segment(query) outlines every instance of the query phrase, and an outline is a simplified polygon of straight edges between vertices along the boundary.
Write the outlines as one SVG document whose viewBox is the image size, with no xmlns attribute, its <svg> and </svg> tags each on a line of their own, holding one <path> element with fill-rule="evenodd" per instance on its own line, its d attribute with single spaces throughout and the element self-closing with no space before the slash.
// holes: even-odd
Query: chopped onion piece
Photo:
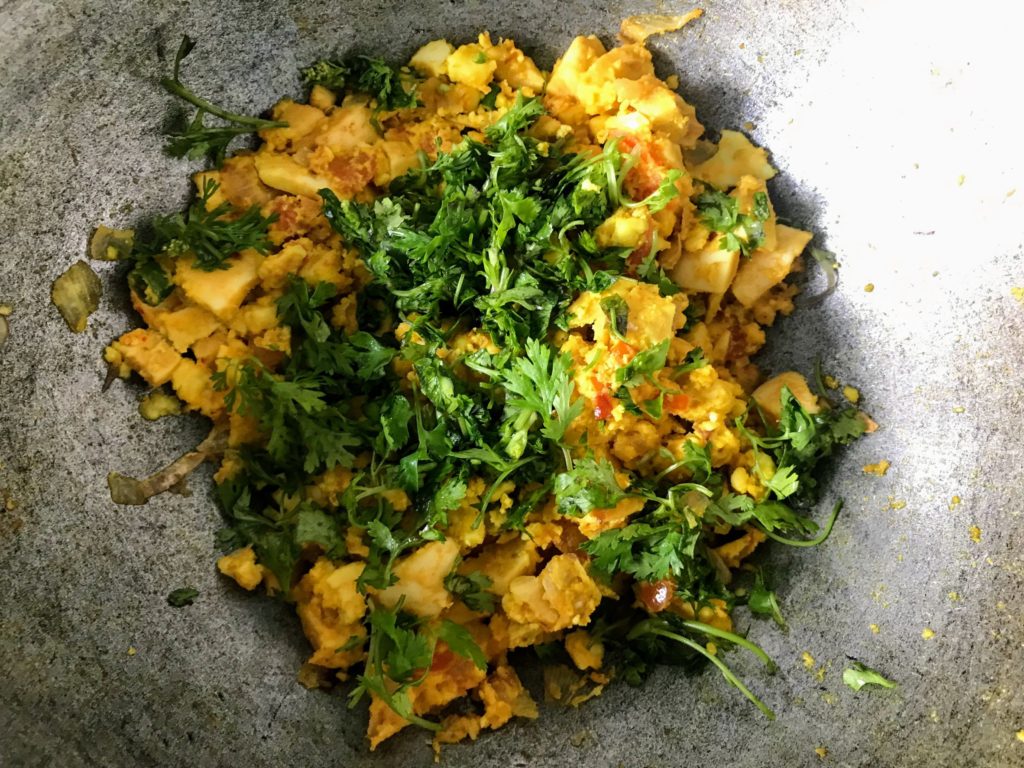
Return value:
<svg viewBox="0 0 1024 768">
<path fill-rule="evenodd" d="M 823 249 L 812 247 L 809 250 L 812 256 L 826 275 L 827 283 L 826 287 L 824 291 L 808 299 L 804 306 L 813 306 L 823 301 L 834 292 L 838 284 L 838 260 L 834 254 Z"/>
<path fill-rule="evenodd" d="M 72 332 L 81 333 L 86 329 L 88 317 L 97 309 L 102 292 L 102 282 L 87 262 L 79 260 L 53 282 L 51 294 L 51 299 Z"/>
<path fill-rule="evenodd" d="M 187 476 L 205 461 L 222 453 L 227 443 L 225 430 L 221 427 L 214 427 L 208 435 L 195 449 L 184 454 L 169 465 L 143 480 L 139 480 L 113 472 L 109 474 L 107 479 L 112 501 L 117 504 L 132 505 L 144 505 L 150 498 L 168 491 L 189 495 L 185 482 Z"/>
<path fill-rule="evenodd" d="M 134 244 L 134 230 L 119 230 L 100 225 L 96 229 L 90 241 L 89 248 L 89 255 L 93 260 L 114 261 L 127 257 L 130 253 Z"/>
</svg>

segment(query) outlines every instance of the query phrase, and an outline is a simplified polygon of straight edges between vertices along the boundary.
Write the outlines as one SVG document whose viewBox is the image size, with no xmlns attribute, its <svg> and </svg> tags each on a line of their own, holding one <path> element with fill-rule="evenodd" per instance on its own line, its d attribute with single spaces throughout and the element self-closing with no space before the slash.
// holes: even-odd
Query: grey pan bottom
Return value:
<svg viewBox="0 0 1024 768">
<path fill-rule="evenodd" d="M 790 632 L 758 620 L 749 631 L 781 664 L 773 679 L 737 654 L 734 666 L 780 715 L 770 724 L 710 670 L 693 676 L 662 669 L 639 691 L 620 685 L 577 711 L 543 707 L 543 716 L 444 752 L 448 766 L 1024 766 L 1024 651 L 1023 415 L 1024 307 L 1010 293 L 1023 283 L 1024 202 L 1014 20 L 997 4 L 748 2 L 706 2 L 707 16 L 683 33 L 652 42 L 661 72 L 679 71 L 683 90 L 710 127 L 748 127 L 783 170 L 772 191 L 788 218 L 817 230 L 843 261 L 841 288 L 828 302 L 782 321 L 764 358 L 765 369 L 808 368 L 819 355 L 827 371 L 859 388 L 882 430 L 849 451 L 836 468 L 828 494 L 847 498 L 847 511 L 830 543 L 815 551 L 771 551 Z M 82 255 L 91 225 L 122 224 L 178 207 L 186 193 L 186 164 L 161 155 L 159 129 L 169 101 L 156 85 L 183 31 L 200 40 L 187 68 L 190 82 L 230 106 L 255 111 L 298 89 L 296 68 L 326 52 L 356 49 L 401 57 L 434 36 L 462 41 L 484 28 L 513 37 L 547 66 L 576 32 L 612 35 L 621 16 L 655 6 L 575 2 L 264 2 L 8 2 L 0 5 L 0 298 L 13 307 L 10 341 L 0 351 L 0 487 L 13 508 L 0 513 L 0 764 L 7 766 L 350 766 L 427 764 L 425 734 L 410 731 L 371 755 L 363 742 L 364 713 L 347 711 L 341 697 L 305 691 L 294 676 L 308 649 L 289 610 L 238 590 L 214 574 L 212 534 L 219 522 L 201 479 L 192 498 L 166 497 L 138 510 L 111 506 L 103 479 L 110 469 L 142 474 L 195 443 L 204 430 L 197 419 L 143 423 L 135 413 L 141 386 L 118 384 L 101 396 L 102 347 L 131 324 L 116 267 L 99 265 L 107 295 L 85 334 L 71 337 L 47 299 L 50 281 Z M 850 655 L 899 680 L 897 690 L 851 692 L 840 681 Z M 187 583 L 203 592 L 194 606 L 176 611 L 165 604 L 166 593 Z M 894 466 L 884 478 L 863 475 L 860 466 L 885 458 Z M 805 650 L 817 660 L 814 673 L 800 662 Z"/>
</svg>

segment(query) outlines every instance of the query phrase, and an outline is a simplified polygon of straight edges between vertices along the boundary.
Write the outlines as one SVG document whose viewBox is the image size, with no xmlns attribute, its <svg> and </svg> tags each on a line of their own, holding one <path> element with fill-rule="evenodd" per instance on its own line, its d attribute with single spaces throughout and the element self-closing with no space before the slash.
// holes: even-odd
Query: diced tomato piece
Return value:
<svg viewBox="0 0 1024 768">
<path fill-rule="evenodd" d="M 633 200 L 642 200 L 657 191 L 668 170 L 666 159 L 658 145 L 650 141 L 641 139 L 633 135 L 620 136 L 618 146 L 621 153 L 631 155 L 634 159 L 632 166 L 624 178 L 624 187 Z"/>
<path fill-rule="evenodd" d="M 620 340 L 611 349 L 612 354 L 618 356 L 624 363 L 635 355 L 635 348 L 627 342 Z"/>
<path fill-rule="evenodd" d="M 454 661 L 454 654 L 445 643 L 439 640 L 434 652 L 431 665 L 431 670 L 436 672 L 448 669 Z"/>
<path fill-rule="evenodd" d="M 608 389 L 607 385 L 595 376 L 591 376 L 591 383 L 595 390 L 593 414 L 596 419 L 605 420 L 610 416 L 614 406 L 614 401 Z"/>
<path fill-rule="evenodd" d="M 664 400 L 665 408 L 670 412 L 686 410 L 690 406 L 691 400 L 689 396 L 684 393 L 666 395 Z"/>
</svg>

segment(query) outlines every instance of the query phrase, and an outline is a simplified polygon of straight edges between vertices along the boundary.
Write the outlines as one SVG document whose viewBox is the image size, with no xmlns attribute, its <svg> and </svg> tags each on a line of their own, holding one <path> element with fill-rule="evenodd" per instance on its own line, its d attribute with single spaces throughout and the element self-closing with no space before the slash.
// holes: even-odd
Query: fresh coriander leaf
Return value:
<svg viewBox="0 0 1024 768">
<path fill-rule="evenodd" d="M 788 442 L 790 447 L 799 455 L 805 454 L 808 448 L 814 446 L 818 438 L 818 426 L 811 414 L 804 408 L 788 388 L 784 387 L 781 396 L 782 405 L 779 421 L 779 434 L 776 440 Z"/>
<path fill-rule="evenodd" d="M 756 192 L 753 198 L 753 209 L 752 214 L 754 218 L 764 222 L 770 217 L 771 213 L 768 197 L 765 192 Z"/>
<path fill-rule="evenodd" d="M 760 615 L 770 616 L 781 628 L 786 629 L 786 623 L 779 607 L 776 594 L 767 587 L 762 570 L 758 570 L 751 590 L 748 597 L 748 606 L 752 613 Z"/>
<path fill-rule="evenodd" d="M 697 631 L 704 634 L 741 645 L 756 655 L 770 667 L 775 666 L 770 658 L 756 645 L 737 635 L 712 628 L 698 622 L 686 621 L 675 623 L 662 615 L 643 620 L 634 626 L 626 637 L 636 645 L 648 639 L 641 647 L 641 664 L 632 663 L 631 667 L 638 668 L 639 673 L 638 677 L 642 677 L 646 666 L 642 662 L 643 655 L 649 656 L 651 646 L 658 650 L 658 655 L 664 654 L 664 647 L 649 641 L 665 639 L 681 645 L 716 666 L 726 680 L 738 689 L 770 719 L 774 719 L 774 712 L 757 697 L 749 689 L 732 671 L 719 656 L 710 652 L 701 641 L 691 638 L 687 633 Z"/>
<path fill-rule="evenodd" d="M 469 659 L 481 670 L 487 670 L 487 661 L 485 655 L 468 630 L 464 627 L 445 618 L 437 628 L 437 637 L 445 642 L 454 653 Z"/>
<path fill-rule="evenodd" d="M 223 202 L 210 210 L 208 204 L 219 185 L 211 179 L 207 179 L 199 197 L 192 205 L 184 219 L 177 215 L 161 220 L 156 229 L 167 241 L 163 251 L 176 255 L 187 252 L 195 254 L 194 266 L 207 272 L 226 268 L 228 258 L 244 250 L 250 249 L 262 254 L 268 253 L 271 246 L 268 236 L 268 228 L 276 219 L 276 213 L 264 218 L 257 206 L 253 206 L 239 215 L 235 213 L 229 203 Z"/>
<path fill-rule="evenodd" d="M 223 552 L 230 552 L 243 547 L 249 543 L 239 532 L 236 528 L 226 524 L 215 532 L 215 542 L 218 549 Z"/>
<path fill-rule="evenodd" d="M 171 294 L 175 287 L 168 273 L 155 257 L 141 255 L 132 255 L 134 264 L 128 275 L 128 281 L 131 288 L 144 302 L 152 306 L 159 304 Z"/>
<path fill-rule="evenodd" d="M 770 531 L 781 530 L 797 532 L 797 534 L 812 535 L 818 528 L 818 524 L 809 518 L 798 513 L 793 508 L 779 502 L 758 502 L 750 508 L 751 517 L 759 522 L 764 529 Z"/>
<path fill-rule="evenodd" d="M 496 84 L 491 87 L 489 92 L 481 100 L 479 106 L 489 110 L 492 110 L 496 108 L 496 100 L 501 91 L 500 85 Z"/>
<path fill-rule="evenodd" d="M 720 245 L 721 250 L 740 251 L 742 255 L 747 257 L 762 244 L 764 237 L 763 223 L 770 217 L 770 208 L 767 197 L 763 192 L 755 193 L 752 214 L 744 214 L 739 211 L 739 200 L 703 181 L 704 190 L 694 198 L 698 215 L 701 221 L 708 229 L 722 234 Z"/>
<path fill-rule="evenodd" d="M 779 480 L 773 483 L 773 478 L 766 477 L 759 463 L 755 463 L 755 470 L 759 479 L 763 484 L 813 503 L 816 485 L 814 470 L 821 461 L 831 455 L 836 447 L 850 442 L 863 434 L 867 427 L 854 408 L 841 409 L 825 408 L 813 415 L 803 407 L 788 388 L 783 387 L 780 397 L 781 412 L 777 427 L 768 428 L 765 435 L 755 435 L 746 427 L 744 417 L 737 418 L 737 429 L 749 441 L 755 452 L 767 451 L 776 467 L 788 469 Z"/>
<path fill-rule="evenodd" d="M 576 517 L 587 514 L 595 509 L 611 509 L 629 495 L 620 488 L 614 468 L 607 459 L 596 460 L 590 457 L 576 461 L 572 469 L 555 476 L 554 489 L 558 510 L 561 514 Z"/>
<path fill-rule="evenodd" d="M 384 589 L 394 583 L 393 566 L 398 556 L 407 549 L 423 543 L 425 537 L 416 533 L 406 534 L 397 529 L 393 529 L 381 519 L 377 518 L 365 522 L 366 533 L 370 540 L 370 553 L 367 559 L 367 564 L 357 580 L 357 588 L 365 593 L 369 587 Z M 396 524 L 399 520 L 392 520 L 391 524 Z"/>
<path fill-rule="evenodd" d="M 186 587 L 173 590 L 168 594 L 167 599 L 168 604 L 177 608 L 183 607 L 191 605 L 200 593 L 196 588 Z"/>
<path fill-rule="evenodd" d="M 354 706 L 368 693 L 373 693 L 401 717 L 419 726 L 432 730 L 438 730 L 440 726 L 436 723 L 414 715 L 408 689 L 422 681 L 432 662 L 434 643 L 417 630 L 414 621 L 401 613 L 401 604 L 392 609 L 373 603 L 369 617 L 370 637 L 364 671 L 357 679 L 357 685 L 349 696 L 350 707 Z"/>
<path fill-rule="evenodd" d="M 434 406 L 439 416 L 458 427 L 463 436 L 478 444 L 483 442 L 482 423 L 481 425 L 482 410 L 478 403 L 469 395 L 461 381 L 456 381 L 441 360 L 433 356 L 427 356 L 415 361 L 414 366 L 422 392 Z"/>
<path fill-rule="evenodd" d="M 383 345 L 372 335 L 364 331 L 358 331 L 346 338 L 346 345 L 341 354 L 342 365 L 341 370 L 348 375 L 352 376 L 361 381 L 370 381 L 378 379 L 384 376 L 388 367 L 397 354 L 397 350 Z"/>
<path fill-rule="evenodd" d="M 358 437 L 348 432 L 349 424 L 344 420 L 339 418 L 336 411 L 331 410 L 325 413 L 323 418 L 319 419 L 309 416 L 300 415 L 296 420 L 295 428 L 297 432 L 298 442 L 295 449 L 306 452 L 303 467 L 306 473 L 313 473 L 323 469 L 330 470 L 337 466 L 352 468 L 356 462 L 356 457 L 352 450 L 361 446 L 362 442 Z"/>
<path fill-rule="evenodd" d="M 709 364 L 701 347 L 696 347 L 688 352 L 683 362 L 673 370 L 677 373 L 687 373 L 704 367 Z"/>
<path fill-rule="evenodd" d="M 324 306 L 337 295 L 336 286 L 322 281 L 311 292 L 308 282 L 292 274 L 289 278 L 288 286 L 284 293 L 277 301 L 277 312 L 283 323 L 294 328 L 301 328 L 310 340 L 321 343 L 327 341 L 331 333 L 330 326 L 320 310 Z"/>
<path fill-rule="evenodd" d="M 467 326 L 484 328 L 502 348 L 519 351 L 529 338 L 544 339 L 552 323 L 562 328 L 571 299 L 582 290 L 602 290 L 625 266 L 597 246 L 591 231 L 620 201 L 622 155 L 610 143 L 597 155 L 566 154 L 560 145 L 545 146 L 524 132 L 544 112 L 540 101 L 520 98 L 485 133 L 484 141 L 467 138 L 447 152 L 438 152 L 437 159 L 392 182 L 388 197 L 379 199 L 372 205 L 340 200 L 328 190 L 321 190 L 325 216 L 346 242 L 359 250 L 373 277 L 380 300 L 406 319 L 413 315 L 425 326 L 438 327 L 454 308 Z M 660 272 L 651 275 L 665 292 L 675 290 Z"/>
<path fill-rule="evenodd" d="M 358 247 L 368 259 L 378 250 L 375 241 L 377 234 L 375 230 L 376 222 L 372 207 L 348 200 L 340 200 L 328 187 L 317 191 L 323 202 L 322 212 L 332 227 L 348 244 Z"/>
<path fill-rule="evenodd" d="M 503 139 L 508 139 L 523 131 L 535 122 L 544 112 L 544 106 L 538 98 L 526 98 L 520 93 L 513 104 L 498 121 L 485 129 L 486 138 L 492 143 L 500 144 Z"/>
<path fill-rule="evenodd" d="M 635 403 L 629 390 L 626 386 L 620 386 L 614 393 L 614 397 L 622 402 L 626 411 L 634 415 L 640 416 L 644 415 L 644 411 Z"/>
<path fill-rule="evenodd" d="M 387 455 L 405 446 L 410 437 L 409 424 L 413 417 L 413 410 L 407 398 L 400 394 L 392 393 L 385 399 L 380 416 L 381 429 L 380 436 L 384 441 L 377 440 L 377 452 L 382 455 Z"/>
<path fill-rule="evenodd" d="M 388 677 L 399 684 L 407 684 L 417 680 L 430 665 L 433 653 L 433 649 L 428 639 L 405 622 L 399 620 L 397 613 L 377 607 L 371 614 L 370 622 L 374 631 L 382 632 L 390 642 L 383 655 L 383 665 Z"/>
<path fill-rule="evenodd" d="M 321 60 L 300 70 L 300 74 L 304 83 L 311 86 L 318 85 L 339 92 L 344 91 L 349 80 L 350 74 L 350 69 L 347 65 L 327 60 Z"/>
<path fill-rule="evenodd" d="M 626 301 L 619 294 L 612 294 L 601 299 L 600 306 L 608 319 L 609 327 L 614 337 L 620 339 L 624 339 L 628 329 L 629 311 L 629 307 Z"/>
<path fill-rule="evenodd" d="M 629 204 L 630 207 L 645 205 L 650 213 L 657 213 L 663 209 L 680 194 L 677 183 L 683 173 L 677 169 L 670 169 L 661 181 L 657 190 L 642 200 Z"/>
<path fill-rule="evenodd" d="M 488 590 L 492 584 L 491 579 L 481 572 L 473 572 L 465 575 L 453 572 L 446 577 L 444 584 L 446 589 L 453 595 L 463 601 L 470 610 L 485 613 L 493 613 L 495 609 L 495 595 Z"/>
<path fill-rule="evenodd" d="M 428 526 L 446 528 L 448 524 L 448 514 L 460 507 L 468 489 L 465 481 L 460 476 L 452 476 L 440 486 L 431 499 L 428 506 Z"/>
<path fill-rule="evenodd" d="M 255 487 L 245 473 L 217 485 L 216 492 L 218 504 L 229 525 L 228 529 L 221 531 L 217 538 L 220 546 L 228 551 L 250 544 L 256 553 L 258 562 L 270 570 L 280 586 L 282 596 L 287 598 L 301 549 L 296 542 L 294 532 L 294 516 L 285 511 L 271 498 L 257 497 Z M 247 466 L 246 472 L 254 470 L 252 466 Z"/>
<path fill-rule="evenodd" d="M 629 574 L 639 581 L 656 581 L 666 578 L 691 578 L 700 531 L 699 526 L 690 527 L 681 519 L 674 521 L 653 514 L 638 522 L 632 522 L 621 528 L 604 531 L 580 545 L 591 557 L 591 569 L 608 582 L 618 573 Z"/>
<path fill-rule="evenodd" d="M 717 232 L 729 232 L 736 226 L 739 213 L 739 205 L 737 199 L 705 183 L 705 189 L 696 197 L 697 213 L 700 220 L 708 229 Z"/>
<path fill-rule="evenodd" d="M 305 421 L 304 417 L 318 415 L 327 408 L 321 388 L 321 382 L 317 377 L 305 376 L 289 380 L 277 377 L 256 361 L 250 361 L 235 368 L 235 381 L 225 398 L 225 405 L 229 411 L 236 410 L 243 415 L 254 417 L 264 432 L 268 433 L 267 450 L 276 460 L 283 460 L 294 446 L 295 435 L 292 430 L 296 422 Z M 215 389 L 228 389 L 228 378 L 222 370 L 213 376 Z"/>
<path fill-rule="evenodd" d="M 840 445 L 845 445 L 864 435 L 866 430 L 866 424 L 854 408 L 833 412 L 827 420 L 829 430 L 833 441 Z"/>
<path fill-rule="evenodd" d="M 402 77 L 398 70 L 377 58 L 358 56 L 352 64 L 352 79 L 354 89 L 368 93 L 376 99 L 379 109 L 388 111 L 419 106 L 414 89 L 406 90 Z"/>
<path fill-rule="evenodd" d="M 347 553 L 344 534 L 337 520 L 329 515 L 323 510 L 310 506 L 303 506 L 296 515 L 295 534 L 295 542 L 300 545 L 314 543 L 321 546 L 326 557 L 333 559 L 339 559 Z"/>
<path fill-rule="evenodd" d="M 777 499 L 784 499 L 796 493 L 799 488 L 799 477 L 797 476 L 793 467 L 788 466 L 786 467 L 779 467 L 768 480 L 766 484 L 766 489 L 773 493 Z"/>
<path fill-rule="evenodd" d="M 690 473 L 694 483 L 705 483 L 711 478 L 713 471 L 710 454 L 710 450 L 707 444 L 702 445 L 693 440 L 686 440 L 683 444 L 683 452 L 682 467 Z"/>
<path fill-rule="evenodd" d="M 227 409 L 253 418 L 266 438 L 266 455 L 279 465 L 287 465 L 301 458 L 303 471 L 309 473 L 339 465 L 353 467 L 355 457 L 349 449 L 359 446 L 362 441 L 351 432 L 348 419 L 334 406 L 327 402 L 323 378 L 312 373 L 300 373 L 287 378 L 272 373 L 254 359 L 234 366 L 230 383 L 227 371 L 216 372 L 212 377 L 215 389 L 226 391 L 225 402 Z"/>
<path fill-rule="evenodd" d="M 665 367 L 670 341 L 666 339 L 656 345 L 641 351 L 628 363 L 617 370 L 615 374 L 616 384 L 620 386 L 635 387 L 651 376 Z"/>
<path fill-rule="evenodd" d="M 403 549 L 403 542 L 396 538 L 393 531 L 387 526 L 379 520 L 373 520 L 367 526 L 367 533 L 370 537 L 372 542 L 379 548 L 387 552 L 396 553 Z"/>
<path fill-rule="evenodd" d="M 660 391 L 656 397 L 643 401 L 642 411 L 651 418 L 655 420 L 661 419 L 663 411 L 665 391 Z"/>
<path fill-rule="evenodd" d="M 894 688 L 898 685 L 893 681 L 886 678 L 876 671 L 859 662 L 854 662 L 851 667 L 844 670 L 843 677 L 843 682 L 854 691 L 858 691 L 866 685 L 875 685 L 886 688 Z"/>
<path fill-rule="evenodd" d="M 277 580 L 285 597 L 289 596 L 297 564 L 301 551 L 294 539 L 293 531 L 286 525 L 277 520 L 251 536 L 251 542 L 259 563 L 269 569 Z"/>
<path fill-rule="evenodd" d="M 705 515 L 710 519 L 718 518 L 736 528 L 752 521 L 759 523 L 763 529 L 770 533 L 777 531 L 791 532 L 803 535 L 814 534 L 818 529 L 817 523 L 799 514 L 786 504 L 778 501 L 768 501 L 756 502 L 747 495 L 725 494 L 708 505 Z"/>
<path fill-rule="evenodd" d="M 521 496 L 518 502 L 509 511 L 502 527 L 507 530 L 525 530 L 527 516 L 534 512 L 549 495 L 551 491 L 552 483 L 549 479 L 547 482 Z"/>
<path fill-rule="evenodd" d="M 684 312 L 686 318 L 686 322 L 682 330 L 684 333 L 692 330 L 698 323 L 702 322 L 707 312 L 707 304 L 703 296 L 699 295 L 692 296 Z"/>
<path fill-rule="evenodd" d="M 552 442 L 561 443 L 572 421 L 582 413 L 583 403 L 580 399 L 573 400 L 574 385 L 568 355 L 552 354 L 551 348 L 536 339 L 529 339 L 526 344 L 524 356 L 515 359 L 501 382 L 506 390 L 506 405 L 513 410 L 511 416 L 517 417 L 522 412 L 537 413 L 543 424 L 541 433 Z"/>
</svg>

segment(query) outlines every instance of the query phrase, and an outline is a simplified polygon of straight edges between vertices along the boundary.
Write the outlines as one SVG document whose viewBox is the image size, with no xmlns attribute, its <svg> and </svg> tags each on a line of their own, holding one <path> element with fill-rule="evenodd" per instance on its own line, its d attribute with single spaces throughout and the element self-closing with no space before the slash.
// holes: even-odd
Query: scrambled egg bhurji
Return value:
<svg viewBox="0 0 1024 768">
<path fill-rule="evenodd" d="M 194 121 L 169 139 L 171 154 L 211 158 L 213 168 L 194 175 L 197 197 L 188 210 L 131 233 L 101 228 L 93 247 L 127 260 L 132 299 L 145 324 L 110 344 L 105 357 L 121 377 L 136 372 L 154 388 L 170 388 L 155 403 L 202 413 L 214 426 L 201 447 L 147 482 L 111 475 L 113 498 L 131 504 L 172 486 L 204 459 L 217 458 L 216 496 L 226 521 L 218 569 L 249 591 L 260 587 L 294 605 L 313 650 L 305 672 L 350 682 L 352 704 L 368 697 L 371 748 L 411 724 L 435 731 L 435 744 L 457 741 L 538 711 L 508 659 L 514 649 L 532 648 L 545 663 L 547 696 L 577 705 L 617 676 L 638 684 L 656 663 L 710 662 L 768 715 L 772 714 L 721 660 L 724 649 L 740 645 L 772 666 L 765 652 L 733 630 L 736 605 L 782 620 L 774 595 L 744 561 L 768 538 L 799 546 L 823 542 L 839 509 L 822 525 L 811 520 L 819 461 L 873 425 L 854 408 L 816 395 L 799 372 L 764 378 L 751 360 L 777 315 L 792 312 L 795 287 L 787 283 L 812 235 L 778 221 L 765 185 L 776 171 L 742 133 L 724 131 L 716 145 L 705 141 L 693 108 L 656 75 L 644 40 L 650 20 L 630 19 L 619 47 L 608 49 L 594 36 L 576 38 L 547 74 L 509 40 L 425 44 L 402 69 L 365 56 L 304 69 L 308 101 L 283 99 L 266 120 L 229 113 L 196 96 L 179 79 L 187 38 L 164 86 L 199 108 Z M 255 151 L 226 152 L 232 138 L 256 130 L 261 141 Z"/>
</svg>

